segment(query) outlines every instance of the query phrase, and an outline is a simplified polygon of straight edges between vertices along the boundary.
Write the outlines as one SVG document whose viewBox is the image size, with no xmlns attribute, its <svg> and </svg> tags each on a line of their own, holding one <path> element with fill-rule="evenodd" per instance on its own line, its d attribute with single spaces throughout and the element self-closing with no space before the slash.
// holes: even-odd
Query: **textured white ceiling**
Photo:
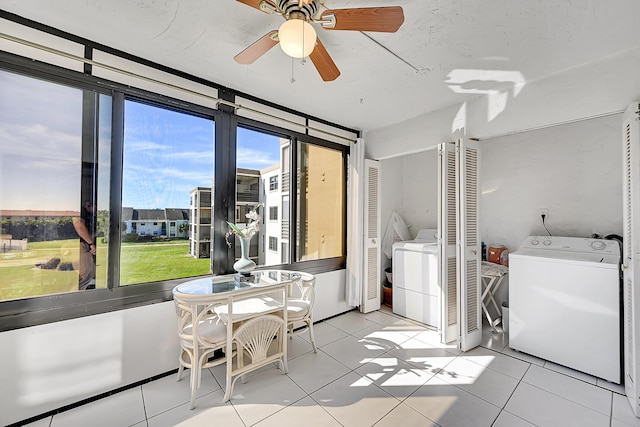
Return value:
<svg viewBox="0 0 640 427">
<path fill-rule="evenodd" d="M 256 96 L 275 103 L 343 125 L 363 130 L 376 129 L 485 95 L 489 92 L 508 89 L 516 93 L 523 85 L 572 70 L 580 71 L 582 85 L 603 85 L 602 70 L 590 77 L 587 71 L 592 65 L 640 49 L 640 2 L 636 0 L 490 0 L 325 0 L 326 7 L 335 8 L 399 5 L 404 8 L 405 22 L 396 34 L 317 30 L 320 38 L 342 73 L 335 82 L 322 82 L 311 62 L 293 61 L 276 46 L 252 65 L 239 65 L 233 59 L 234 55 L 281 23 L 282 17 L 266 14 L 233 0 L 64 0 L 0 0 L 0 8 L 80 36 Z M 394 54 L 370 40 L 368 35 Z"/>
</svg>

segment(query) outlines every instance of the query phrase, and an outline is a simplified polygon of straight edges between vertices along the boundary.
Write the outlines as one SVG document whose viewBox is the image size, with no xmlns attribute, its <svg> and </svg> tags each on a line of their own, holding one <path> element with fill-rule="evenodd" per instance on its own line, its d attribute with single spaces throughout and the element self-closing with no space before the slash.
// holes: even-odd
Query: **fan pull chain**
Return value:
<svg viewBox="0 0 640 427">
<path fill-rule="evenodd" d="M 291 80 L 290 80 L 293 85 L 295 83 L 294 72 L 294 59 L 295 58 L 291 57 Z"/>
</svg>

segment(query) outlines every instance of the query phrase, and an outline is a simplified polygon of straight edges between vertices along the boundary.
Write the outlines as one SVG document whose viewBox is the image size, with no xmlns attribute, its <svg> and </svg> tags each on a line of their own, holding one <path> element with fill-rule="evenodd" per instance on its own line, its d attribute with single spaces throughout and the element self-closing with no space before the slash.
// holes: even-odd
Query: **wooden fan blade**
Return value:
<svg viewBox="0 0 640 427">
<path fill-rule="evenodd" d="M 335 16 L 335 27 L 322 27 L 328 30 L 347 30 L 362 31 L 385 32 L 396 32 L 404 22 L 404 18 L 403 9 L 399 6 L 393 6 L 389 7 L 356 8 L 344 9 L 328 10 L 322 13 L 321 19 L 331 15 Z"/>
<path fill-rule="evenodd" d="M 261 10 L 260 5 L 263 1 L 275 9 L 275 5 L 272 1 L 266 0 L 236 0 L 239 2 L 254 8 Z"/>
<path fill-rule="evenodd" d="M 321 77 L 324 81 L 334 81 L 340 74 L 340 72 L 320 40 L 321 39 L 317 39 L 317 43 L 313 50 L 309 56 Z"/>
<path fill-rule="evenodd" d="M 246 48 L 244 50 L 234 57 L 235 61 L 241 64 L 252 64 L 256 60 L 263 55 L 273 47 L 278 44 L 277 34 L 277 30 L 273 30 Z"/>
</svg>

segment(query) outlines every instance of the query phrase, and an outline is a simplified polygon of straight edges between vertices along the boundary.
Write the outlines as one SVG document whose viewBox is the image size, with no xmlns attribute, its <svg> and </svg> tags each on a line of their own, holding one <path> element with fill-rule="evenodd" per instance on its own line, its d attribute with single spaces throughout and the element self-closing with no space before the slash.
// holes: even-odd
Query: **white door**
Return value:
<svg viewBox="0 0 640 427">
<path fill-rule="evenodd" d="M 625 392 L 636 416 L 640 416 L 640 398 L 638 394 L 638 368 L 640 364 L 640 354 L 637 349 L 639 332 L 637 323 L 640 319 L 640 289 L 633 284 L 639 281 L 635 279 L 635 273 L 640 273 L 640 210 L 640 103 L 634 102 L 628 107 L 623 116 L 623 204 L 623 247 L 622 264 L 623 274 L 624 340 Z"/>
<path fill-rule="evenodd" d="M 478 141 L 459 139 L 456 143 L 457 162 L 456 167 L 456 189 L 458 206 L 457 213 L 457 258 L 458 262 L 457 283 L 459 302 L 460 347 L 463 351 L 467 351 L 480 345 L 482 337 L 481 302 L 481 245 L 479 235 L 478 210 L 479 191 L 478 182 L 478 164 L 479 156 Z"/>
<path fill-rule="evenodd" d="M 365 183 L 364 206 L 365 210 L 364 221 L 364 271 L 365 275 L 364 279 L 363 300 L 360 311 L 366 313 L 380 309 L 380 300 L 382 281 L 380 268 L 381 268 L 380 252 L 381 250 L 380 233 L 381 229 L 380 208 L 381 202 L 379 196 L 381 188 L 380 173 L 380 167 L 379 162 L 365 159 Z"/>
<path fill-rule="evenodd" d="M 441 143 L 438 150 L 438 249 L 440 263 L 439 274 L 439 283 L 441 295 L 440 301 L 441 307 L 440 334 L 442 343 L 449 343 L 459 338 L 458 318 L 458 302 L 456 251 L 456 237 L 457 229 L 456 225 L 457 213 L 456 190 L 456 155 L 454 143 Z"/>
</svg>

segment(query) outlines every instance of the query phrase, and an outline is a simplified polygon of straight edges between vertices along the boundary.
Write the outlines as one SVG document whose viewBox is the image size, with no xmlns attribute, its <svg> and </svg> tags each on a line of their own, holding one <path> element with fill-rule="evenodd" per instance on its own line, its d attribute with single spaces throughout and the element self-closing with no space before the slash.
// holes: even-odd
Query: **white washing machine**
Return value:
<svg viewBox="0 0 640 427">
<path fill-rule="evenodd" d="M 438 284 L 438 260 L 437 229 L 423 229 L 418 232 L 415 240 L 404 241 L 394 243 L 392 249 L 393 292 L 392 297 L 393 312 L 400 315 L 435 327 L 439 326 L 440 292 Z"/>
<path fill-rule="evenodd" d="M 621 383 L 620 338 L 620 291 L 619 272 L 620 250 L 618 242 L 599 239 L 539 236 L 529 236 L 517 251 L 509 255 L 509 347 L 572 368 L 615 383 Z"/>
</svg>

